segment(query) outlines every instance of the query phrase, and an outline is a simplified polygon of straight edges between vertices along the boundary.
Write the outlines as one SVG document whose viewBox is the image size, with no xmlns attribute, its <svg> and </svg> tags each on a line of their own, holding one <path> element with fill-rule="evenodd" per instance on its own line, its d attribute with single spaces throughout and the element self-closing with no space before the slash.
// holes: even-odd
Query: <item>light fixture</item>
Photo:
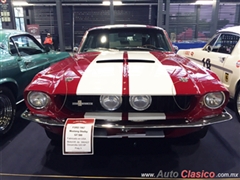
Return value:
<svg viewBox="0 0 240 180">
<path fill-rule="evenodd" d="M 100 41 L 102 42 L 100 43 L 106 43 L 107 41 L 107 37 L 106 36 L 102 36 Z"/>
<path fill-rule="evenodd" d="M 113 5 L 116 5 L 114 6 L 118 5 L 122 5 L 122 1 L 115 1 L 113 0 Z M 108 6 L 110 5 L 110 1 L 103 1 L 102 4 Z"/>
<path fill-rule="evenodd" d="M 213 0 L 198 0 L 194 3 L 192 4 L 205 5 L 209 5 L 213 4 Z"/>
<path fill-rule="evenodd" d="M 13 6 L 26 6 L 33 5 L 28 3 L 29 2 L 23 1 L 12 1 Z"/>
</svg>

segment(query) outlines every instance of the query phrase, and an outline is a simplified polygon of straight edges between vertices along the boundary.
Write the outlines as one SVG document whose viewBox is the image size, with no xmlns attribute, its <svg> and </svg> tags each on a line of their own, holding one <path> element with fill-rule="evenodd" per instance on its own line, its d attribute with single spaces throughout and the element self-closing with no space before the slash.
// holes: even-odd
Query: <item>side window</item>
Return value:
<svg viewBox="0 0 240 180">
<path fill-rule="evenodd" d="M 88 36 L 83 46 L 83 50 L 84 52 L 88 50 L 89 48 L 93 48 L 93 44 L 92 46 L 93 42 L 93 36 Z"/>
<path fill-rule="evenodd" d="M 12 39 L 11 39 L 9 43 L 9 48 L 10 52 L 13 56 L 17 56 L 18 54 L 18 50 L 17 50 L 15 45 Z"/>
<path fill-rule="evenodd" d="M 233 50 L 235 47 L 235 46 L 239 40 L 239 36 L 237 36 L 233 34 L 222 34 L 220 38 L 219 37 L 218 45 L 220 46 L 218 50 L 219 53 L 231 54 Z"/>
<path fill-rule="evenodd" d="M 171 48 L 170 48 L 167 40 L 165 36 L 163 35 L 165 34 L 158 34 L 157 36 L 158 42 L 157 40 L 158 46 L 156 47 L 161 48 L 162 48 L 166 51 L 171 51 Z"/>
<path fill-rule="evenodd" d="M 15 36 L 11 38 L 13 42 L 14 43 L 18 50 L 20 55 L 23 56 L 38 54 L 45 52 L 43 48 L 41 46 L 37 40 L 30 36 L 24 35 L 22 36 Z"/>
<path fill-rule="evenodd" d="M 210 46 L 211 47 L 213 52 L 217 52 L 219 47 L 215 46 L 214 45 L 217 40 L 218 40 L 219 36 L 220 35 L 215 35 L 209 42 L 208 44 L 207 42 L 207 44 L 204 48 L 203 50 L 208 51 L 207 47 Z"/>
</svg>

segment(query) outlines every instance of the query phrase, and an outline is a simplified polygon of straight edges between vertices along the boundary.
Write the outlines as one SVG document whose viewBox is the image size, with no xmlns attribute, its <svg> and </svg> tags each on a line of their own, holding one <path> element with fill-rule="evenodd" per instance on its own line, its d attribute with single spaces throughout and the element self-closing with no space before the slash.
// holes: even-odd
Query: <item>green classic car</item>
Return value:
<svg viewBox="0 0 240 180">
<path fill-rule="evenodd" d="M 31 81 L 34 76 L 40 71 L 46 68 L 52 64 L 65 58 L 71 55 L 67 52 L 58 52 L 47 49 L 34 37 L 30 34 L 26 32 L 21 31 L 13 30 L 0 29 L 0 136 L 2 136 L 8 132 L 11 128 L 13 124 L 15 116 L 16 108 L 17 104 L 23 101 L 23 92 L 25 88 Z"/>
</svg>

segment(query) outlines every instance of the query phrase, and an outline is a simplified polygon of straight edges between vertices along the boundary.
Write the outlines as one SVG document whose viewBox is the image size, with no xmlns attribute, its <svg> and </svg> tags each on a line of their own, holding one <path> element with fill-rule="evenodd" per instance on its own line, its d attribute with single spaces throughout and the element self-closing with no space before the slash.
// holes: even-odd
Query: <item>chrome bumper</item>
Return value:
<svg viewBox="0 0 240 180">
<path fill-rule="evenodd" d="M 102 119 L 96 119 L 95 126 L 95 128 L 101 128 L 122 129 L 153 129 L 174 128 L 195 128 L 202 127 L 210 125 L 227 121 L 232 119 L 232 117 L 227 111 L 223 111 L 221 115 L 206 119 L 202 119 L 196 122 L 191 122 L 187 120 L 156 120 L 150 120 L 142 122 L 134 122 L 124 121 L 110 122 L 106 120 Z M 48 126 L 63 127 L 65 123 L 65 119 L 61 122 L 56 120 L 49 117 L 44 117 L 38 116 L 33 114 L 27 110 L 26 111 L 22 113 L 21 117 L 24 119 L 44 125 Z"/>
</svg>

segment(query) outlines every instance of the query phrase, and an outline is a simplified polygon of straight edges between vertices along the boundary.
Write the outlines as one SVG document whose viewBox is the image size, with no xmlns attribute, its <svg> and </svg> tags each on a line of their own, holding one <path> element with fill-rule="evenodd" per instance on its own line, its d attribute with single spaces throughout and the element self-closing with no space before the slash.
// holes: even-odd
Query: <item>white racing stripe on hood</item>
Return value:
<svg viewBox="0 0 240 180">
<path fill-rule="evenodd" d="M 96 63 L 96 61 L 101 60 L 106 60 L 123 59 L 123 52 L 103 52 L 97 56 L 87 68 L 84 73 L 78 85 L 76 94 L 79 95 L 98 95 L 100 94 L 105 95 L 103 94 L 110 95 L 122 95 L 122 81 L 123 67 L 123 63 L 120 62 L 116 63 Z"/>
<path fill-rule="evenodd" d="M 138 60 L 136 59 L 143 60 L 152 60 L 156 62 L 154 63 L 136 63 L 130 62 L 128 63 L 129 69 L 129 94 L 132 95 L 176 95 L 176 92 L 175 87 L 170 76 L 163 65 L 161 63 L 155 56 L 148 52 L 132 51 L 133 52 L 128 51 L 128 59 L 131 60 L 131 59 Z"/>
</svg>

